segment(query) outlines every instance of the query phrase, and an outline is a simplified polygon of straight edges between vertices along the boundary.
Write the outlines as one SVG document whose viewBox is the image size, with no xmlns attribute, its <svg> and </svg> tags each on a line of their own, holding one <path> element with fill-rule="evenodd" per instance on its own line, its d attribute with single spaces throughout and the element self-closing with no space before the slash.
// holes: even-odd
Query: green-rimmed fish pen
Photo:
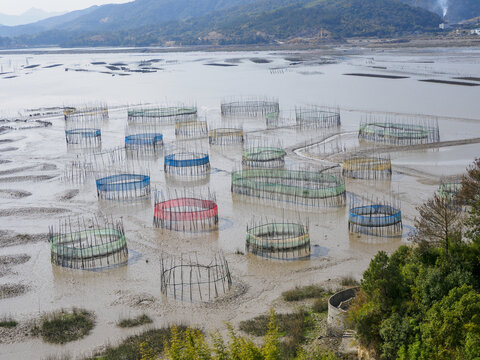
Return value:
<svg viewBox="0 0 480 360">
<path fill-rule="evenodd" d="M 107 222 L 100 227 L 98 220 L 94 219 L 87 221 L 79 219 L 74 223 L 69 219 L 60 222 L 58 228 L 52 227 L 49 228 L 49 241 L 51 253 L 51 262 L 56 265 L 69 268 L 78 269 L 95 269 L 124 264 L 128 261 L 128 248 L 123 223 L 120 221 L 112 222 Z"/>
<path fill-rule="evenodd" d="M 310 245 L 309 226 L 304 224 L 289 222 L 271 222 L 257 223 L 254 221 L 247 225 L 246 240 L 246 251 L 264 257 L 278 259 L 300 259 L 310 256 Z"/>
<path fill-rule="evenodd" d="M 329 169 L 315 172 L 300 170 L 272 169 L 246 169 L 232 172 L 231 192 L 251 197 L 260 198 L 314 207 L 325 206 L 340 206 L 345 204 L 346 196 L 346 192 L 345 183 L 343 177 L 338 169 Z"/>
<path fill-rule="evenodd" d="M 358 135 L 359 139 L 392 145 L 411 145 L 435 143 L 440 141 L 438 121 L 426 119 L 397 119 L 391 120 L 363 119 L 360 124 L 360 127 Z"/>
<path fill-rule="evenodd" d="M 170 106 L 162 107 L 151 107 L 131 109 L 127 111 L 127 120 L 129 125 L 138 124 L 174 124 L 178 122 L 186 122 L 195 121 L 197 118 L 197 110 L 196 106 Z"/>
<path fill-rule="evenodd" d="M 284 166 L 286 153 L 283 149 L 275 147 L 254 146 L 243 150 L 242 155 L 242 166 L 245 168 L 281 168 Z"/>
</svg>

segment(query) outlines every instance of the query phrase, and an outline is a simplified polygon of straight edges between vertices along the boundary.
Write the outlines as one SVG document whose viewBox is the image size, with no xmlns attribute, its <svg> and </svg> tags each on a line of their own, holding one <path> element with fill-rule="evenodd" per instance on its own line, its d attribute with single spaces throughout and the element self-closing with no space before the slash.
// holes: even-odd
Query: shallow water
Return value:
<svg viewBox="0 0 480 360">
<path fill-rule="evenodd" d="M 47 345 L 37 338 L 0 346 L 0 358 L 34 358 L 64 351 L 76 356 L 137 331 L 120 329 L 114 325 L 119 318 L 145 312 L 154 318 L 156 326 L 177 322 L 203 326 L 207 329 L 224 328 L 223 321 L 237 322 L 266 311 L 281 292 L 297 285 L 324 282 L 328 287 L 345 274 L 359 278 L 377 250 L 392 251 L 405 242 L 412 227 L 416 207 L 438 187 L 440 176 L 460 173 L 480 152 L 479 144 L 391 154 L 394 171 L 392 181 L 373 184 L 367 181 L 347 179 L 347 205 L 343 207 L 325 207 L 293 210 L 289 205 L 244 197 L 230 193 L 231 171 L 241 167 L 241 146 L 222 147 L 210 146 L 206 140 L 186 141 L 183 145 L 209 151 L 213 171 L 200 185 L 215 191 L 220 214 L 219 229 L 211 232 L 185 233 L 156 229 L 152 227 L 153 201 L 121 203 L 97 200 L 94 181 L 78 186 L 62 181 L 63 168 L 79 151 L 66 148 L 63 118 L 51 117 L 52 127 L 10 131 L 0 135 L 0 140 L 13 140 L 0 145 L 0 160 L 11 161 L 0 165 L 0 189 L 27 192 L 30 196 L 2 196 L 0 206 L 0 229 L 21 234 L 44 234 L 64 216 L 85 217 L 101 214 L 123 219 L 130 251 L 129 265 L 101 272 L 70 270 L 51 266 L 48 242 L 22 243 L 16 246 L 0 247 L 0 255 L 29 254 L 31 259 L 0 279 L 0 283 L 22 283 L 30 288 L 23 296 L 0 300 L 0 316 L 9 315 L 22 320 L 38 317 L 42 312 L 75 306 L 95 311 L 98 323 L 90 336 L 65 346 Z M 32 108 L 107 102 L 110 108 L 110 119 L 102 124 L 102 150 L 122 145 L 126 126 L 126 105 L 143 103 L 196 104 L 211 127 L 221 127 L 220 104 L 222 99 L 243 95 L 266 96 L 279 99 L 281 108 L 288 111 L 297 105 L 314 104 L 340 107 L 346 146 L 357 146 L 356 133 L 361 117 L 427 116 L 439 119 L 441 141 L 478 137 L 480 133 L 480 88 L 418 82 L 425 77 L 447 79 L 457 76 L 480 76 L 480 51 L 472 49 L 433 49 L 428 51 L 408 50 L 387 52 L 367 50 L 353 54 L 342 50 L 294 54 L 309 60 L 294 66 L 284 58 L 292 54 L 280 52 L 193 53 L 43 54 L 0 55 L 3 72 L 13 71 L 17 78 L 0 77 L 0 116 L 12 116 Z M 175 254 L 196 250 L 201 261 L 209 262 L 214 252 L 225 251 L 235 283 L 246 289 L 241 296 L 212 305 L 189 305 L 162 298 L 160 291 L 160 260 L 162 253 Z M 283 262 L 234 253 L 244 251 L 246 224 L 254 218 L 308 220 L 313 254 L 309 260 Z M 387 199 L 393 192 L 401 200 L 404 223 L 403 237 L 375 238 L 347 233 L 347 217 L 351 199 Z M 264 120 L 251 119 L 238 122 L 250 135 L 292 149 L 325 136 L 326 130 L 284 128 L 267 130 Z M 163 58 L 153 66 L 164 69 L 153 73 L 132 73 L 128 76 L 103 74 L 105 67 L 91 62 L 124 63 L 135 69 L 141 60 Z M 161 155 L 157 160 L 146 164 L 152 180 L 152 189 L 181 188 L 192 184 L 172 181 L 163 173 L 163 159 Z M 409 75 L 408 79 L 397 80 L 344 76 L 347 72 L 370 72 Z M 286 158 L 286 167 L 309 166 L 317 169 L 321 163 L 289 152 Z M 162 128 L 166 150 L 176 142 L 173 125 Z M 223 63 L 233 58 L 238 67 L 204 66 L 208 63 Z M 335 58 L 338 64 L 317 65 L 323 55 Z M 254 57 L 269 59 L 272 63 L 256 63 L 249 60 Z M 23 69 L 27 63 L 42 65 L 33 69 Z M 86 69 L 90 72 L 65 71 L 65 68 Z M 284 72 L 271 72 L 269 68 L 287 68 Z M 64 65 L 51 68 L 43 67 L 60 63 Z M 388 69 L 372 69 L 374 65 Z"/>
</svg>

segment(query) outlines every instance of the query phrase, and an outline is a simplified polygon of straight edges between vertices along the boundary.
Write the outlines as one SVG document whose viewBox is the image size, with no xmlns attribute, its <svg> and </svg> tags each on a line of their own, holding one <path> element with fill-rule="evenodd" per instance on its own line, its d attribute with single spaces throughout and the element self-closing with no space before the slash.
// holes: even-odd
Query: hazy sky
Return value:
<svg viewBox="0 0 480 360">
<path fill-rule="evenodd" d="M 99 5 L 111 3 L 125 3 L 133 0 L 0 0 L 0 13 L 9 14 L 20 14 L 33 7 L 42 9 L 46 11 L 53 12 L 68 11 L 86 8 L 93 5 Z"/>
</svg>

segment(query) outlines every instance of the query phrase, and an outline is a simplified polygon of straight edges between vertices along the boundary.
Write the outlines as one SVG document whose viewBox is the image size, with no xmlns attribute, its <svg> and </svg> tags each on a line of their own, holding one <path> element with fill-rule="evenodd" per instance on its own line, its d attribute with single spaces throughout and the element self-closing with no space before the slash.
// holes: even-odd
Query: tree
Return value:
<svg viewBox="0 0 480 360">
<path fill-rule="evenodd" d="M 262 354 L 265 360 L 280 360 L 281 356 L 279 346 L 279 337 L 278 328 L 276 324 L 274 309 L 270 309 L 270 320 L 268 325 L 268 329 L 267 333 L 265 337 L 265 341 L 264 345 L 262 349 Z"/>
<path fill-rule="evenodd" d="M 449 248 L 449 242 L 460 238 L 462 227 L 463 214 L 451 206 L 449 200 L 441 197 L 436 192 L 432 198 L 428 199 L 425 203 L 418 207 L 419 216 L 415 218 L 414 224 L 417 230 L 412 239 L 417 243 L 428 243 L 437 246 L 443 247 L 448 254 Z"/>
</svg>

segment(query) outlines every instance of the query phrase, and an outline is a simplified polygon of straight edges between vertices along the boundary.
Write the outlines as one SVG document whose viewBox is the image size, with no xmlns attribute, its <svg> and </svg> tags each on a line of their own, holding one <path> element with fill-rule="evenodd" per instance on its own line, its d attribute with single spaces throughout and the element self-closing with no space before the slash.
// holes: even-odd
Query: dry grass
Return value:
<svg viewBox="0 0 480 360">
<path fill-rule="evenodd" d="M 283 292 L 282 296 L 284 300 L 289 302 L 320 297 L 324 294 L 325 290 L 321 286 L 315 285 L 310 285 L 302 287 L 295 287 L 294 289 Z"/>
<path fill-rule="evenodd" d="M 153 323 L 153 321 L 150 317 L 145 314 L 143 314 L 136 317 L 137 318 L 123 319 L 119 320 L 118 324 L 116 325 L 122 328 L 128 328 Z"/>
<path fill-rule="evenodd" d="M 39 325 L 35 325 L 32 330 L 32 334 L 41 336 L 44 341 L 51 343 L 61 344 L 80 339 L 89 334 L 89 333 L 93 328 L 95 323 L 93 314 L 83 309 L 79 309 L 73 308 L 71 311 L 63 310 L 43 316 Z"/>
<path fill-rule="evenodd" d="M 350 276 L 345 276 L 341 278 L 340 285 L 345 286 L 358 286 L 359 284 L 359 283 L 353 276 L 349 275 Z"/>
</svg>

